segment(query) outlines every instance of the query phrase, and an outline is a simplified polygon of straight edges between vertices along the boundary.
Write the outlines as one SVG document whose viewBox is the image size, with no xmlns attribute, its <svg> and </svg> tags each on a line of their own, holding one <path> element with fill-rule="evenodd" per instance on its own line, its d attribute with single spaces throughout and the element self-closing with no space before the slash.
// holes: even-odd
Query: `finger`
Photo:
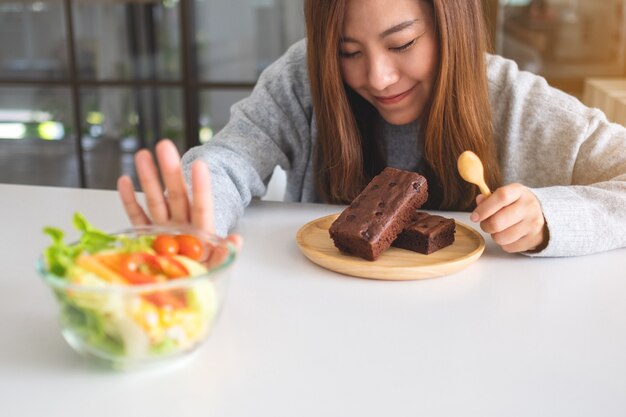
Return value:
<svg viewBox="0 0 626 417">
<path fill-rule="evenodd" d="M 162 188 L 159 179 L 158 172 L 151 154 L 148 150 L 143 149 L 137 152 L 135 156 L 135 163 L 140 184 L 145 196 L 148 209 L 154 223 L 161 224 L 167 224 L 169 217 L 169 213 L 167 204 L 164 197 Z"/>
<path fill-rule="evenodd" d="M 477 206 L 470 217 L 471 220 L 476 222 L 485 220 L 496 213 L 503 208 L 511 204 L 519 199 L 521 195 L 521 188 L 516 184 L 511 184 L 497 189 L 492 195 L 488 197 Z"/>
<path fill-rule="evenodd" d="M 237 250 L 240 250 L 243 246 L 243 238 L 241 235 L 237 234 L 231 234 L 226 237 L 226 239 L 234 245 Z"/>
<path fill-rule="evenodd" d="M 487 219 L 480 222 L 481 229 L 487 233 L 493 234 L 496 233 L 501 232 L 521 222 L 525 217 L 524 206 L 518 202 L 513 203 L 502 208 L 496 213 L 487 218 Z"/>
<path fill-rule="evenodd" d="M 525 222 L 521 221 L 505 229 L 491 234 L 491 236 L 495 243 L 501 246 L 505 246 L 510 245 L 518 241 L 527 235 L 529 232 L 528 228 Z"/>
<path fill-rule="evenodd" d="M 545 244 L 546 237 L 546 233 L 544 229 L 544 223 L 531 218 L 524 218 L 521 222 L 501 232 L 492 234 L 493 240 L 508 252 L 514 252 L 534 250 L 540 246 Z"/>
<path fill-rule="evenodd" d="M 132 181 L 128 176 L 124 175 L 119 178 L 117 184 L 118 192 L 126 213 L 131 223 L 136 226 L 141 225 L 146 225 L 150 224 L 150 221 L 143 209 L 137 201 Z"/>
<path fill-rule="evenodd" d="M 205 163 L 200 160 L 193 162 L 191 169 L 192 185 L 192 198 L 191 221 L 194 226 L 199 229 L 210 233 L 214 233 L 215 229 L 214 221 L 211 182 L 209 171 Z"/>
<path fill-rule="evenodd" d="M 228 257 L 230 252 L 228 247 L 222 246 L 214 246 L 207 261 L 208 268 L 214 268 L 220 265 L 225 262 Z"/>
<path fill-rule="evenodd" d="M 476 197 L 476 204 L 479 205 L 487 198 L 484 194 L 478 194 Z"/>
<path fill-rule="evenodd" d="M 186 187 L 180 163 L 180 156 L 174 143 L 169 140 L 161 140 L 156 147 L 156 152 L 159 165 L 165 186 L 167 190 L 170 218 L 173 223 L 184 224 L 189 222 L 189 201 Z"/>
<path fill-rule="evenodd" d="M 207 262 L 206 260 L 208 268 L 213 268 L 220 265 L 225 262 L 229 255 L 230 251 L 227 246 L 212 246 L 207 248 Z M 226 239 L 228 242 L 232 243 L 236 250 L 240 250 L 243 244 L 243 239 L 240 235 L 236 234 L 232 234 L 226 237 Z"/>
<path fill-rule="evenodd" d="M 512 243 L 507 245 L 502 246 L 503 250 L 509 253 L 513 253 L 522 252 L 533 250 L 537 248 L 542 242 L 542 238 L 541 234 L 539 235 L 527 235 Z"/>
</svg>

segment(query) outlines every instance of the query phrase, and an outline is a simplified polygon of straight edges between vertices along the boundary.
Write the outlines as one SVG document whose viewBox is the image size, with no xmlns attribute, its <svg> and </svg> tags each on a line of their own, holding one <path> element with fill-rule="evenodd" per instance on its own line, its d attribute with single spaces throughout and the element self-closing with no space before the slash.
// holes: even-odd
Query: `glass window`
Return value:
<svg viewBox="0 0 626 417">
<path fill-rule="evenodd" d="M 180 151 L 184 150 L 184 128 L 182 114 L 182 91 L 176 88 L 165 88 L 157 89 L 147 88 L 139 89 L 106 87 L 108 88 L 87 89 L 82 92 L 82 140 L 87 188 L 95 188 L 114 189 L 119 175 L 124 174 L 130 175 L 137 186 L 133 161 L 133 155 L 136 150 L 145 147 L 152 148 L 159 139 L 167 137 L 177 143 Z"/>
<path fill-rule="evenodd" d="M 40 1 L 0 0 L 0 164 L 0 182 L 68 186 L 113 189 L 120 174 L 129 174 L 137 186 L 133 158 L 134 152 L 141 147 L 151 148 L 159 138 L 172 138 L 182 152 L 195 143 L 207 141 L 228 122 L 232 103 L 248 96 L 261 71 L 284 53 L 291 44 L 304 37 L 302 0 L 185 0 L 56 0 Z M 198 70 L 183 80 L 183 58 L 185 50 L 197 58 Z M 69 53 L 72 44 L 76 53 L 75 68 L 70 71 Z M 191 33 L 188 45 L 182 45 L 182 33 Z M 197 115 L 198 125 L 186 126 Z M 75 100 L 72 88 L 79 90 L 79 100 Z M 70 25 L 75 39 L 67 39 Z M 73 20 L 65 21 L 70 11 Z"/>
<path fill-rule="evenodd" d="M 200 140 L 202 144 L 209 140 L 226 125 L 230 117 L 230 108 L 232 104 L 250 95 L 251 90 L 204 90 L 200 92 L 199 97 Z"/>
<path fill-rule="evenodd" d="M 179 7 L 177 1 L 162 1 L 139 0 L 117 1 L 95 0 L 87 1 L 78 1 L 74 11 L 77 62 L 79 75 L 82 79 L 144 79 L 177 80 L 181 78 L 179 23 Z"/>
<path fill-rule="evenodd" d="M 0 182 L 10 183 L 49 185 L 75 187 L 80 186 L 76 144 L 73 134 L 71 95 L 68 88 L 59 88 L 1 87 L 0 95 Z"/>
<path fill-rule="evenodd" d="M 66 42 L 66 27 L 62 2 L 58 1 L 0 1 L 0 77 L 7 78 L 32 79 L 55 79 L 67 77 L 68 73 L 68 66 Z"/>
<path fill-rule="evenodd" d="M 287 0 L 264 0 L 252 2 L 248 0 L 232 0 L 219 2 L 210 0 L 196 0 L 195 5 L 198 71 L 200 80 L 215 82 L 224 81 L 255 82 L 259 73 L 272 62 L 282 55 L 291 44 L 304 37 L 304 21 L 301 1 Z"/>
</svg>

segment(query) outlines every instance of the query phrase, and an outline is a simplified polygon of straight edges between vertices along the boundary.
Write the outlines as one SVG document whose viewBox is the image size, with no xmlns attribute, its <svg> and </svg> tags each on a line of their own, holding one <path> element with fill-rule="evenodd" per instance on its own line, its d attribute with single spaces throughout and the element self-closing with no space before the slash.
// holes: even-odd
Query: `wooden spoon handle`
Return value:
<svg viewBox="0 0 626 417">
<path fill-rule="evenodd" d="M 479 184 L 477 184 L 481 192 L 485 197 L 489 197 L 492 194 L 490 190 L 487 185 L 483 182 Z"/>
</svg>

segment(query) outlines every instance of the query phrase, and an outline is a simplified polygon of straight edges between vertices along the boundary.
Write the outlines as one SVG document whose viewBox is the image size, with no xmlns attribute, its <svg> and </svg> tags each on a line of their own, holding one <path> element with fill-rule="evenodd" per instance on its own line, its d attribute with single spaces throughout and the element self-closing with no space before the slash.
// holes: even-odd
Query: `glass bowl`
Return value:
<svg viewBox="0 0 626 417">
<path fill-rule="evenodd" d="M 133 238 L 163 234 L 174 235 L 184 234 L 194 236 L 202 242 L 203 251 L 199 262 L 207 268 L 195 276 L 167 280 L 163 282 L 133 285 L 108 283 L 86 277 L 77 283 L 55 275 L 48 270 L 43 256 L 37 261 L 37 270 L 54 294 L 60 309 L 60 322 L 63 336 L 70 346 L 81 354 L 117 369 L 129 369 L 157 363 L 185 356 L 197 349 L 207 337 L 213 328 L 224 303 L 228 283 L 237 254 L 237 249 L 228 240 L 187 227 L 167 226 L 143 226 L 111 233 L 112 237 L 123 235 Z"/>
</svg>

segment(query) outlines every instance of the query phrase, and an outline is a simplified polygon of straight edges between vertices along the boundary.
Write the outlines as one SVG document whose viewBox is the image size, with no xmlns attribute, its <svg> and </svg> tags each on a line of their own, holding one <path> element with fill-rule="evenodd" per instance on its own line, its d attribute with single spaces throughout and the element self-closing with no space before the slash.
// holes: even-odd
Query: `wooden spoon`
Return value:
<svg viewBox="0 0 626 417">
<path fill-rule="evenodd" d="M 463 179 L 470 183 L 477 185 L 483 195 L 487 197 L 491 195 L 491 192 L 484 179 L 484 169 L 480 159 L 473 151 L 464 151 L 459 157 L 457 161 L 457 165 L 459 173 Z"/>
</svg>

